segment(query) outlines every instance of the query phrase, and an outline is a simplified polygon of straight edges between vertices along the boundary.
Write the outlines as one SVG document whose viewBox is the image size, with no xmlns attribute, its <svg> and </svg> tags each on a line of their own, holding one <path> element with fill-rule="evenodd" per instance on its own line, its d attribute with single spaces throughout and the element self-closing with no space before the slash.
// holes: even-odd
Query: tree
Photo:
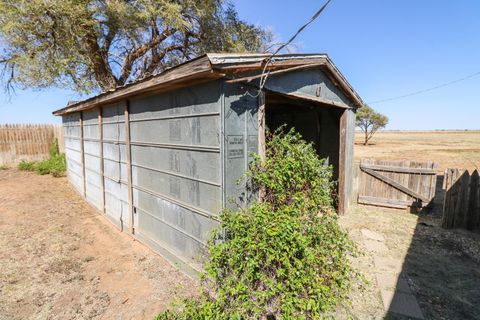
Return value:
<svg viewBox="0 0 480 320">
<path fill-rule="evenodd" d="M 388 123 L 388 117 L 382 114 L 375 111 L 367 105 L 365 105 L 357 111 L 356 118 L 356 126 L 360 128 L 364 134 L 364 145 L 367 145 L 369 141 L 378 130 L 384 128 Z"/>
<path fill-rule="evenodd" d="M 224 0 L 1 0 L 0 5 L 0 62 L 6 87 L 11 88 L 15 86 L 42 88 L 53 86 L 73 89 L 81 93 L 88 93 L 92 91 L 107 91 L 159 72 L 169 67 L 209 51 L 230 52 L 261 51 L 270 38 L 270 32 L 240 20 L 234 6 Z"/>
</svg>

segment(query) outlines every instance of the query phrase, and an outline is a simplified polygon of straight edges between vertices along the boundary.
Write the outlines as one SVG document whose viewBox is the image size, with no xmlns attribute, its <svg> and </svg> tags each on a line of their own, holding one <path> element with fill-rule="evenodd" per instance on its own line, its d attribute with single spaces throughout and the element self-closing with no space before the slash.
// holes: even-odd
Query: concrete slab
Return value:
<svg viewBox="0 0 480 320">
<path fill-rule="evenodd" d="M 389 290 L 381 290 L 382 300 L 384 304 L 385 310 L 389 312 L 398 314 L 417 319 L 424 319 L 422 312 L 417 302 L 415 297 L 413 295 L 399 292 L 393 292 Z"/>
<path fill-rule="evenodd" d="M 361 229 L 361 232 L 364 237 L 368 239 L 377 241 L 382 242 L 386 241 L 385 240 L 384 236 L 382 234 L 372 231 L 368 229 Z"/>
<path fill-rule="evenodd" d="M 378 241 L 368 239 L 364 239 L 364 245 L 367 251 L 379 253 L 386 252 L 388 251 L 388 247 L 383 243 Z"/>
<path fill-rule="evenodd" d="M 377 273 L 376 276 L 377 283 L 380 289 L 393 291 L 411 294 L 411 291 L 407 281 L 402 275 L 397 275 L 387 272 Z"/>
<path fill-rule="evenodd" d="M 402 260 L 397 259 L 388 257 L 374 257 L 374 264 L 378 271 L 389 271 L 393 273 L 399 274 L 402 272 L 403 264 Z"/>
</svg>

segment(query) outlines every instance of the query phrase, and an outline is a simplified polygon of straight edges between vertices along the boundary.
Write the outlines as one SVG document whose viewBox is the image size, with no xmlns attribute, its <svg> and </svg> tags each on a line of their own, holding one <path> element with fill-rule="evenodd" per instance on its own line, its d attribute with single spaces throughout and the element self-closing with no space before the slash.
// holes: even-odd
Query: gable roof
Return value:
<svg viewBox="0 0 480 320">
<path fill-rule="evenodd" d="M 113 103 L 132 96 L 153 91 L 166 91 L 216 79 L 226 78 L 231 80 L 235 78 L 239 81 L 249 82 L 259 77 L 264 67 L 264 61 L 271 55 L 267 54 L 209 53 L 168 69 L 161 73 L 117 88 L 100 94 L 82 101 L 72 103 L 61 109 L 54 111 L 53 114 L 59 116 L 74 112 L 90 109 L 107 104 Z M 362 100 L 326 54 L 283 54 L 275 56 L 274 61 L 268 68 L 270 73 L 279 72 L 287 72 L 305 68 L 320 67 L 324 69 L 332 82 L 341 88 L 344 93 L 350 98 L 356 107 L 364 106 Z M 250 73 L 249 77 L 243 77 L 241 73 Z"/>
</svg>

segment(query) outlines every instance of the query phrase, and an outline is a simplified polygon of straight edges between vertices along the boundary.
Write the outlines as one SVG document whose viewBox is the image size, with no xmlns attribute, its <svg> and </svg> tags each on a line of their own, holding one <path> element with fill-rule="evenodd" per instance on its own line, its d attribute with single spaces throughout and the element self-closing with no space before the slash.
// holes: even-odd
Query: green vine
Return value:
<svg viewBox="0 0 480 320">
<path fill-rule="evenodd" d="M 324 166 L 324 161 L 319 159 L 312 145 L 303 141 L 300 135 L 292 130 L 286 133 L 278 129 L 267 141 L 267 153 L 264 162 L 257 156 L 251 164 L 247 174 L 251 187 L 262 195 L 263 201 L 252 203 L 246 210 L 224 211 L 221 215 L 222 227 L 214 232 L 209 249 L 209 255 L 204 267 L 205 271 L 202 277 L 202 294 L 200 298 L 187 300 L 180 310 L 161 313 L 156 319 L 317 319 L 331 313 L 337 304 L 347 298 L 355 273 L 350 264 L 349 256 L 356 250 L 345 232 L 341 230 L 337 222 L 337 216 L 333 208 L 331 195 L 333 186 L 331 167 Z"/>
</svg>

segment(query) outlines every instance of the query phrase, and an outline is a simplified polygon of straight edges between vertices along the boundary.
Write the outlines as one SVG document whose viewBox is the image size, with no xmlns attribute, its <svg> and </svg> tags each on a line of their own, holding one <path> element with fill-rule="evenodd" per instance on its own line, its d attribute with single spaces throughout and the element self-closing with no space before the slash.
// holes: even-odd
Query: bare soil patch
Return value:
<svg viewBox="0 0 480 320">
<path fill-rule="evenodd" d="M 356 319 L 406 319 L 384 307 L 376 273 L 375 259 L 390 259 L 401 266 L 394 284 L 397 293 L 404 284 L 400 278 L 406 279 L 410 290 L 417 300 L 425 319 L 480 319 L 480 265 L 480 234 L 461 230 L 445 230 L 440 227 L 440 218 L 430 215 L 415 215 L 393 210 L 370 209 L 358 207 L 350 214 L 340 217 L 341 225 L 348 230 L 351 237 L 364 253 L 353 262 L 369 282 L 364 291 L 356 289 L 352 294 L 352 305 L 347 307 L 343 314 L 351 314 Z M 368 250 L 362 230 L 368 230 L 383 235 L 387 249 L 374 252 Z"/>
<path fill-rule="evenodd" d="M 65 178 L 54 178 L 10 169 L 0 171 L 0 319 L 151 319 L 175 300 L 195 294 L 197 284 L 149 249 L 116 229 L 74 192 Z"/>
</svg>

